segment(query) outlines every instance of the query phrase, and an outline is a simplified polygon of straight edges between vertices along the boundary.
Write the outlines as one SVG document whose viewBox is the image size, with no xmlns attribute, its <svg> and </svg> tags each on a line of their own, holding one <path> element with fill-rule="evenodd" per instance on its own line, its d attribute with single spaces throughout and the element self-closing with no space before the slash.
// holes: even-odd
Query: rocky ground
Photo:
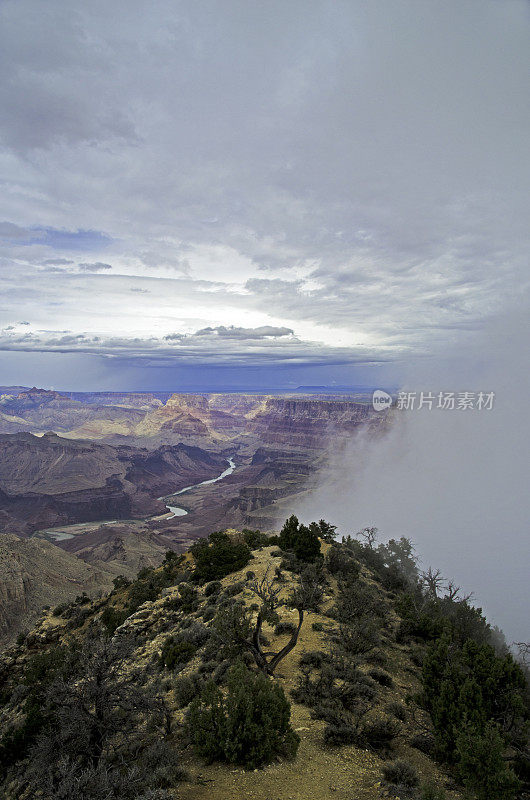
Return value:
<svg viewBox="0 0 530 800">
<path fill-rule="evenodd" d="M 277 760 L 260 770 L 249 771 L 233 765 L 205 763 L 180 736 L 186 711 L 176 699 L 176 683 L 201 671 L 202 657 L 200 652 L 175 674 L 165 673 L 166 699 L 171 708 L 174 745 L 179 751 L 185 779 L 171 791 L 171 797 L 188 800 L 231 800 L 235 797 L 255 800 L 377 800 L 390 795 L 382 780 L 382 767 L 389 759 L 402 758 L 413 766 L 423 782 L 429 781 L 444 791 L 445 800 L 457 800 L 461 797 L 448 774 L 430 758 L 411 744 L 416 734 L 430 732 L 429 719 L 411 698 L 420 690 L 419 671 L 411 645 L 395 642 L 395 634 L 399 620 L 392 608 L 391 597 L 368 570 L 364 570 L 362 580 L 376 591 L 385 609 L 385 624 L 378 650 L 378 662 L 390 677 L 391 686 L 378 686 L 370 715 L 388 714 L 388 708 L 398 705 L 402 710 L 399 734 L 392 743 L 391 751 L 385 753 L 348 744 L 332 747 L 324 745 L 325 722 L 314 718 L 307 706 L 291 699 L 301 677 L 300 661 L 304 654 L 329 651 L 336 625 L 332 614 L 337 592 L 336 578 L 331 576 L 319 611 L 306 615 L 297 645 L 281 663 L 275 677 L 291 701 L 291 723 L 301 739 L 296 761 Z M 203 589 L 199 589 L 199 602 L 192 614 L 171 610 L 179 596 L 179 586 L 170 586 L 162 591 L 160 598 L 145 603 L 122 624 L 115 635 L 134 641 L 134 648 L 127 667 L 151 680 L 164 643 L 169 635 L 199 623 L 210 604 Z M 126 603 L 130 589 L 126 588 L 87 608 L 79 629 L 67 611 L 61 617 L 47 611 L 26 642 L 10 650 L 3 658 L 4 675 L 20 671 L 32 656 L 72 637 L 82 638 L 91 620 L 97 619 L 108 604 L 119 609 Z M 256 599 L 247 576 L 249 566 L 258 580 L 281 568 L 282 556 L 276 547 L 264 547 L 254 552 L 252 561 L 247 567 L 221 580 L 223 596 L 235 595 L 249 607 Z M 278 635 L 266 623 L 263 632 L 273 649 L 278 649 L 288 640 L 288 635 Z M 297 575 L 283 570 L 282 596 L 287 597 L 297 582 Z M 373 669 L 373 658 L 356 660 L 364 674 Z M 295 621 L 296 613 L 285 608 L 280 614 L 283 621 Z M 0 714 L 0 729 L 11 712 L 8 704 Z M 323 544 L 323 553 L 330 546 Z"/>
</svg>

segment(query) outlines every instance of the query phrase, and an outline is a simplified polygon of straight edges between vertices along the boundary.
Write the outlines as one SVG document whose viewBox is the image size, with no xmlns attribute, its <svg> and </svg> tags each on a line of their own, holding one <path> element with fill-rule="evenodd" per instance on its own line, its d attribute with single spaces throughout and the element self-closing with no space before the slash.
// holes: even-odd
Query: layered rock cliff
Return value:
<svg viewBox="0 0 530 800">
<path fill-rule="evenodd" d="M 223 456 L 184 444 L 163 446 L 153 451 L 125 446 L 116 447 L 88 442 L 73 441 L 51 434 L 39 437 L 23 433 L 10 435 L 0 435 L 0 529 L 26 534 L 55 525 L 144 515 L 164 509 L 155 498 L 183 487 L 216 476 L 227 463 Z"/>
<path fill-rule="evenodd" d="M 276 397 L 267 399 L 263 407 L 249 421 L 249 429 L 265 443 L 290 448 L 321 448 L 334 437 L 351 433 L 359 424 L 378 420 L 375 414 L 368 405 L 349 401 L 324 401 L 305 398 L 297 399 Z"/>
</svg>

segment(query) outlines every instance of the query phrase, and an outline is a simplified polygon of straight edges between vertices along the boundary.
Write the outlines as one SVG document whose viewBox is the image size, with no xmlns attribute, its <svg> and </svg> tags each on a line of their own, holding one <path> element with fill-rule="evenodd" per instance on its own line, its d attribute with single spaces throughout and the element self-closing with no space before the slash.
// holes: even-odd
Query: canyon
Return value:
<svg viewBox="0 0 530 800">
<path fill-rule="evenodd" d="M 62 393 L 54 391 L 2 387 L 0 402 L 0 560 L 17 565 L 14 571 L 3 573 L 5 597 L 0 596 L 0 636 L 11 636 L 33 617 L 42 602 L 54 603 L 85 590 L 90 594 L 108 588 L 119 573 L 131 578 L 145 565 L 159 564 L 168 549 L 183 551 L 197 539 L 216 530 L 250 528 L 273 532 L 315 485 L 331 450 L 337 452 L 356 430 L 364 429 L 372 436 L 382 435 L 391 422 L 389 414 L 374 412 L 371 405 L 348 396 L 304 395 L 149 393 Z M 187 513 L 177 516 L 169 513 L 164 498 L 186 487 L 192 487 L 172 501 Z M 53 578 L 40 580 L 37 565 L 44 559 Z M 215 483 L 201 483 L 218 477 L 226 468 L 230 458 L 236 469 Z M 58 575 L 75 577 L 59 581 Z"/>
</svg>

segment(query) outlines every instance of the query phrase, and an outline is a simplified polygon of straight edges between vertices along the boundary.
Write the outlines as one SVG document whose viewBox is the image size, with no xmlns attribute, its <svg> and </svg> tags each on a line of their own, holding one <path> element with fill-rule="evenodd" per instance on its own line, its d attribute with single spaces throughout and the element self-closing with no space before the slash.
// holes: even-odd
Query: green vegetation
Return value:
<svg viewBox="0 0 530 800">
<path fill-rule="evenodd" d="M 227 534 L 223 532 L 211 533 L 208 539 L 199 539 L 191 548 L 191 552 L 194 557 L 196 566 L 193 575 L 194 581 L 201 583 L 222 578 L 231 573 L 241 569 L 247 565 L 251 556 L 250 548 L 244 543 L 233 542 Z"/>
<path fill-rule="evenodd" d="M 57 800 L 137 797 L 141 800 L 169 800 L 182 777 L 179 754 L 190 743 L 200 758 L 257 769 L 280 758 L 295 758 L 300 739 L 290 726 L 291 710 L 281 682 L 290 687 L 293 700 L 306 706 L 313 719 L 322 720 L 321 745 L 326 749 L 352 745 L 382 757 L 383 795 L 412 800 L 444 800 L 444 780 L 470 800 L 520 800 L 529 790 L 527 675 L 477 608 L 437 571 L 418 572 L 411 543 L 404 538 L 378 545 L 376 528 L 368 528 L 338 544 L 332 527 L 323 520 L 304 526 L 291 516 L 274 542 L 257 531 L 244 530 L 243 535 L 216 532 L 192 545 L 193 560 L 169 551 L 159 569 L 144 568 L 132 582 L 119 575 L 109 596 L 92 602 L 84 595 L 54 611 L 62 616 L 40 639 L 33 631 L 19 640 L 9 672 L 0 665 L 0 794 L 9 786 L 8 800 L 34 796 Z M 435 782 L 424 783 L 423 765 L 428 757 Z M 317 621 L 307 624 L 308 614 L 317 614 Z"/>
<path fill-rule="evenodd" d="M 283 551 L 292 551 L 297 559 L 304 562 L 313 562 L 320 555 L 321 545 L 319 539 L 319 528 L 315 523 L 313 528 L 305 526 L 299 523 L 297 517 L 293 515 L 284 523 L 279 538 L 279 545 Z"/>
<path fill-rule="evenodd" d="M 481 800 L 494 796 L 502 800 L 514 797 L 519 783 L 512 769 L 505 763 L 503 755 L 509 745 L 518 749 L 523 746 L 526 732 L 525 713 L 525 676 L 510 654 L 498 656 L 492 646 L 478 643 L 469 638 L 462 646 L 447 631 L 428 647 L 423 666 L 424 703 L 433 721 L 436 751 L 440 758 L 455 764 L 462 781 Z"/>
<path fill-rule="evenodd" d="M 171 636 L 166 641 L 163 646 L 160 658 L 160 663 L 168 669 L 173 670 L 184 665 L 193 658 L 197 649 L 192 642 L 185 638 L 176 639 Z"/>
<path fill-rule="evenodd" d="M 263 675 L 251 673 L 242 663 L 236 663 L 228 673 L 226 695 L 211 681 L 207 683 L 200 696 L 192 701 L 187 717 L 187 733 L 197 752 L 209 762 L 216 760 L 239 764 L 251 769 L 258 768 L 269 763 L 278 756 L 294 759 L 300 739 L 290 726 L 290 706 L 280 685 L 271 682 Z"/>
</svg>

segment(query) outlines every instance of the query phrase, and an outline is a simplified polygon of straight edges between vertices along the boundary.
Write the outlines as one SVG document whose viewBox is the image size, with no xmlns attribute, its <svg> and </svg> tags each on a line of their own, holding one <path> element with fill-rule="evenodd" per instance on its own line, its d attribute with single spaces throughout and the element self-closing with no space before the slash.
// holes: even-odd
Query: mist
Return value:
<svg viewBox="0 0 530 800">
<path fill-rule="evenodd" d="M 473 603 L 481 607 L 490 622 L 502 628 L 508 641 L 529 640 L 528 599 L 530 544 L 528 533 L 528 371 L 525 367 L 525 341 L 511 324 L 509 334 L 502 324 L 482 352 L 488 357 L 478 385 L 471 378 L 441 387 L 432 384 L 411 386 L 409 390 L 495 391 L 493 410 L 392 410 L 385 435 L 378 437 L 357 434 L 331 457 L 329 469 L 316 489 L 298 511 L 303 520 L 323 518 L 337 526 L 340 535 L 356 532 L 366 526 L 377 526 L 381 541 L 406 536 L 414 542 L 422 569 L 432 565 L 468 592 L 474 592 Z M 468 375 L 472 375 L 476 353 L 469 352 Z"/>
</svg>

